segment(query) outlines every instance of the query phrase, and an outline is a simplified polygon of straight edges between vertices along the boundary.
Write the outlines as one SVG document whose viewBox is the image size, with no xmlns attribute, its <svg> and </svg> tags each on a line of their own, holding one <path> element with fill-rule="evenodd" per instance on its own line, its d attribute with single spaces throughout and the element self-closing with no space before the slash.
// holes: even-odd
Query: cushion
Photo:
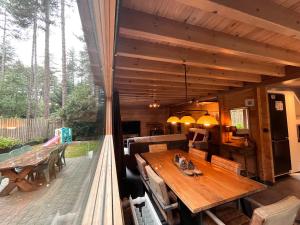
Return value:
<svg viewBox="0 0 300 225">
<path fill-rule="evenodd" d="M 145 167 L 149 178 L 150 187 L 152 191 L 159 200 L 159 201 L 165 205 L 169 205 L 170 203 L 169 197 L 166 186 L 162 178 L 161 178 L 152 170 L 150 166 L 147 166 Z"/>
<path fill-rule="evenodd" d="M 166 151 L 168 150 L 167 145 L 168 144 L 152 144 L 154 145 L 149 145 L 149 152 L 157 152 Z"/>
<path fill-rule="evenodd" d="M 297 214 L 300 207 L 300 200 L 294 196 L 289 196 L 280 201 L 276 203 L 258 208 L 254 210 L 253 216 L 250 224 L 253 225 L 293 225 Z"/>
<path fill-rule="evenodd" d="M 144 179 L 145 180 L 149 179 L 148 178 L 147 171 L 146 173 L 145 167 L 147 164 L 145 160 L 138 154 L 135 154 L 135 156 L 137 163 L 138 169 L 141 175 Z"/>
</svg>

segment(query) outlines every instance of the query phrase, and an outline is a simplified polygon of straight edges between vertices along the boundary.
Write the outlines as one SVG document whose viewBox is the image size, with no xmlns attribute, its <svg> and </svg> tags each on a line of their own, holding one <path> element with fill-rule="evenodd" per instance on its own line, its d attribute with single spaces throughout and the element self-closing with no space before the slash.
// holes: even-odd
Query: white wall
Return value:
<svg viewBox="0 0 300 225">
<path fill-rule="evenodd" d="M 299 102 L 297 97 L 294 92 L 290 91 L 269 91 L 272 93 L 280 93 L 285 95 L 286 104 L 287 116 L 288 125 L 289 139 L 290 147 L 291 159 L 292 169 L 291 171 L 292 173 L 300 171 L 300 143 L 298 142 L 297 131 L 297 126 L 300 122 L 299 116 L 297 120 L 296 109 L 300 106 L 300 102 Z"/>
</svg>

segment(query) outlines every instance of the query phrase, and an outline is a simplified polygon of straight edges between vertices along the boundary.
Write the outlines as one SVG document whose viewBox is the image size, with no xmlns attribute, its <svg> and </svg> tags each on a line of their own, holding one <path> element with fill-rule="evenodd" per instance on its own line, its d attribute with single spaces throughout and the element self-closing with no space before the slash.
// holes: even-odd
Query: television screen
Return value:
<svg viewBox="0 0 300 225">
<path fill-rule="evenodd" d="M 138 134 L 136 135 L 140 136 L 140 121 L 122 121 L 122 133 L 125 134 Z"/>
</svg>

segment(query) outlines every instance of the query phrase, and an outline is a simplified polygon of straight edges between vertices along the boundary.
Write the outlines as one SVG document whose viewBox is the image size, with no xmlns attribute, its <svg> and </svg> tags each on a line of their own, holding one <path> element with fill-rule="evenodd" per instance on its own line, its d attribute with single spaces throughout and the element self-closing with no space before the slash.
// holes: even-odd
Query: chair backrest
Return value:
<svg viewBox="0 0 300 225">
<path fill-rule="evenodd" d="M 152 144 L 154 145 L 149 145 L 149 152 L 154 153 L 154 152 L 158 152 L 167 151 L 167 144 Z"/>
<path fill-rule="evenodd" d="M 147 164 L 145 160 L 138 154 L 135 154 L 135 156 L 137 163 L 137 167 L 140 173 L 140 174 L 144 180 L 148 180 L 148 176 L 145 168 Z"/>
<path fill-rule="evenodd" d="M 57 148 L 51 152 L 49 157 L 48 160 L 48 167 L 50 168 L 55 167 L 55 163 L 57 162 L 59 156 L 59 152 Z"/>
<path fill-rule="evenodd" d="M 224 158 L 214 155 L 213 155 L 211 159 L 211 164 L 222 168 L 237 174 L 239 175 L 240 173 L 241 168 L 241 164 Z"/>
<path fill-rule="evenodd" d="M 191 154 L 191 156 L 196 158 L 199 159 L 203 160 L 207 160 L 207 157 L 208 153 L 204 151 L 194 148 L 189 148 L 189 154 Z"/>
<path fill-rule="evenodd" d="M 170 204 L 170 201 L 165 183 L 162 178 L 161 178 L 152 170 L 150 166 L 146 166 L 145 168 L 148 175 L 149 180 L 150 188 L 152 192 L 155 196 L 162 204 L 166 205 Z"/>
<path fill-rule="evenodd" d="M 300 207 L 300 201 L 297 197 L 293 196 L 289 196 L 278 202 L 270 205 L 265 206 L 255 209 L 251 220 L 250 225 L 293 225 L 298 212 Z"/>
</svg>

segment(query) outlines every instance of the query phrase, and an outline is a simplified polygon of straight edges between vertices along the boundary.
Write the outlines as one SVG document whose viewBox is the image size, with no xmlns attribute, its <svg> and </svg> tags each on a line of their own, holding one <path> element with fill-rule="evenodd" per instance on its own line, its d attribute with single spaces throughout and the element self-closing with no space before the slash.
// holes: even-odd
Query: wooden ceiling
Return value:
<svg viewBox="0 0 300 225">
<path fill-rule="evenodd" d="M 187 72 L 188 94 L 189 99 L 210 96 L 216 96 L 226 92 L 300 77 L 300 0 L 226 0 L 123 0 L 119 12 L 119 27 L 116 45 L 114 69 L 114 88 L 120 92 L 121 104 L 149 104 L 154 99 L 158 100 L 163 104 L 173 104 L 185 102 L 184 69 L 186 64 Z"/>
</svg>

